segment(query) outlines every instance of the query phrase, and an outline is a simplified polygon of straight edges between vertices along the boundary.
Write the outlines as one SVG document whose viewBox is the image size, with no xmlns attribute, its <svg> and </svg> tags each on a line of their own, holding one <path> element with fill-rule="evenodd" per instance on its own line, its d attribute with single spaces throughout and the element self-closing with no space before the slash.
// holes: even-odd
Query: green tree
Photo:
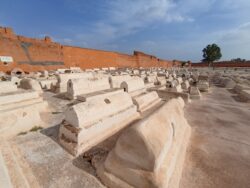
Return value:
<svg viewBox="0 0 250 188">
<path fill-rule="evenodd" d="M 203 49 L 203 62 L 209 62 L 209 65 L 213 62 L 220 59 L 222 56 L 220 47 L 216 44 L 211 44 L 207 45 L 207 47 Z"/>
</svg>

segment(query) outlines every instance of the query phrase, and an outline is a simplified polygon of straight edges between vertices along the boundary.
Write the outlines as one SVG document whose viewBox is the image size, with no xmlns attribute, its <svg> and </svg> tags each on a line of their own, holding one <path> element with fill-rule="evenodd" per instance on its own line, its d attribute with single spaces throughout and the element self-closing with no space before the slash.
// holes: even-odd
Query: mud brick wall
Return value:
<svg viewBox="0 0 250 188">
<path fill-rule="evenodd" d="M 222 62 L 216 62 L 211 65 L 211 66 L 218 67 L 250 67 L 250 61 L 240 62 L 224 61 L 220 61 Z M 201 63 L 192 63 L 192 67 L 208 67 L 209 65 L 209 63 L 205 63 L 203 62 Z"/>
<path fill-rule="evenodd" d="M 55 69 L 65 67 L 64 64 L 63 54 L 62 47 L 60 44 L 52 42 L 49 37 L 45 37 L 45 39 L 34 39 L 21 36 L 15 35 L 11 28 L 0 28 L 0 56 L 10 56 L 13 58 L 14 62 L 7 64 L 3 62 L 0 62 L 0 71 L 10 71 L 16 67 L 20 68 L 26 71 L 47 70 Z"/>
<path fill-rule="evenodd" d="M 8 72 L 12 70 L 17 67 L 22 69 L 28 72 L 32 71 L 45 70 L 54 70 L 60 68 L 64 68 L 73 67 L 77 66 L 83 69 L 90 68 L 113 67 L 165 67 L 180 66 L 180 63 L 165 60 L 161 60 L 156 57 L 152 55 L 145 54 L 145 53 L 136 51 L 133 55 L 124 54 L 115 52 L 91 49 L 77 47 L 71 46 L 64 46 L 58 43 L 53 42 L 50 37 L 46 37 L 43 39 L 35 39 L 22 36 L 16 35 L 11 28 L 0 27 L 0 56 L 11 56 L 14 62 L 10 63 L 0 62 L 0 71 Z"/>
<path fill-rule="evenodd" d="M 92 68 L 111 67 L 117 67 L 116 58 L 117 60 L 117 54 L 114 52 L 110 52 L 98 50 L 81 48 L 68 46 L 64 46 L 63 48 L 64 58 L 65 65 L 68 67 L 73 66 L 77 66 L 83 68 Z"/>
<path fill-rule="evenodd" d="M 132 68 L 139 67 L 139 64 L 136 57 L 137 56 L 124 54 L 118 53 L 117 54 L 117 60 L 116 58 L 117 66 L 120 67 L 127 67 Z"/>
</svg>

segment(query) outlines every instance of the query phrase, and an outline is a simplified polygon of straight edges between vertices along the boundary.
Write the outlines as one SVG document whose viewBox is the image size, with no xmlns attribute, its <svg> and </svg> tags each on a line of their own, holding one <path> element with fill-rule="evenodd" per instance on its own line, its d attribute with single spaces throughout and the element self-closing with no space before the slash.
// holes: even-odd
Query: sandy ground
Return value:
<svg viewBox="0 0 250 188">
<path fill-rule="evenodd" d="M 181 181 L 181 188 L 244 188 L 250 187 L 250 103 L 243 103 L 236 100 L 237 96 L 225 89 L 214 86 L 211 92 L 203 95 L 203 99 L 201 100 L 195 101 L 185 107 L 185 111 L 186 117 L 192 129 L 192 135 L 186 158 Z"/>
</svg>

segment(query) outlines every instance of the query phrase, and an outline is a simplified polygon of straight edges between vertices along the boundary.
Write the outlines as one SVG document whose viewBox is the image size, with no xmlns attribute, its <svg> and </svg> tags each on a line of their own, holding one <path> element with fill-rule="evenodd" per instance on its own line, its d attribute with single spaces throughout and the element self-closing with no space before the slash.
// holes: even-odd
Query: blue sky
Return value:
<svg viewBox="0 0 250 188">
<path fill-rule="evenodd" d="M 69 45 L 74 45 L 84 47 L 116 51 L 131 54 L 135 50 L 143 51 L 147 53 L 156 55 L 161 58 L 166 59 L 176 59 L 198 61 L 202 59 L 202 50 L 207 44 L 216 43 L 221 47 L 223 59 L 241 58 L 250 59 L 250 0 L 22 0 L 1 0 L 0 13 L 0 25 L 12 27 L 17 34 L 33 37 L 41 37 L 48 35 L 58 42 Z"/>
</svg>

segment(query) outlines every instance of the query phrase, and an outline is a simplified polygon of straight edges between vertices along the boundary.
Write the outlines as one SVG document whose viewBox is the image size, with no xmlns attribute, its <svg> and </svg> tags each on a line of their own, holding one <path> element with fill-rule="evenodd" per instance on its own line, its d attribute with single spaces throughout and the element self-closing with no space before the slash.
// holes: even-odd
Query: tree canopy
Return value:
<svg viewBox="0 0 250 188">
<path fill-rule="evenodd" d="M 203 59 L 204 57 L 203 61 L 206 62 L 212 62 L 220 59 L 222 56 L 220 47 L 216 44 L 210 44 L 206 46 L 207 47 L 203 49 Z"/>
</svg>

